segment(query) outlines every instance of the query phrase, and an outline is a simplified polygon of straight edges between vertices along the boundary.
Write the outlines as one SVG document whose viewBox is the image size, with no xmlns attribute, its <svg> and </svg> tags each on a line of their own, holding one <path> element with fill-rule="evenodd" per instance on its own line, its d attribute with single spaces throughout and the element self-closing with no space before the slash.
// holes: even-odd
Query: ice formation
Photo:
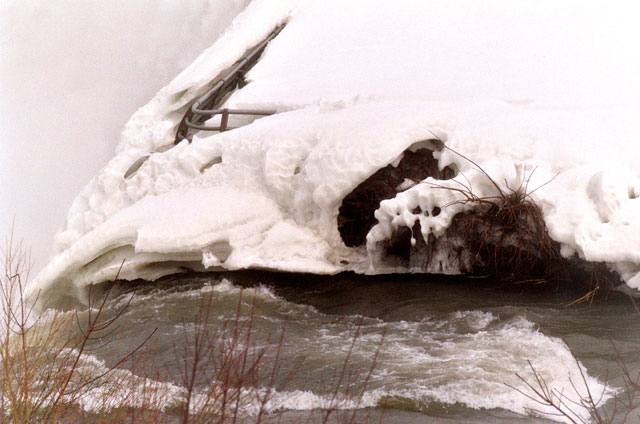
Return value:
<svg viewBox="0 0 640 424">
<path fill-rule="evenodd" d="M 487 179 L 486 173 L 506 191 L 527 185 L 541 210 L 551 237 L 561 245 L 563 255 L 609 264 L 631 288 L 640 288 L 640 169 L 636 156 L 640 127 L 638 98 L 640 93 L 640 52 L 629 44 L 639 32 L 623 8 L 572 8 L 569 3 L 539 2 L 534 6 L 508 2 L 401 2 L 278 1 L 254 0 L 218 41 L 129 120 L 114 158 L 77 198 L 69 212 L 66 227 L 56 236 L 56 255 L 29 287 L 31 294 L 46 292 L 39 299 L 54 302 L 64 297 L 81 298 L 84 287 L 114 278 L 153 278 L 183 270 L 260 268 L 330 274 L 346 270 L 366 273 L 419 271 L 419 265 L 380 266 L 380 244 L 402 228 L 412 229 L 418 221 L 424 240 L 441 237 L 455 214 L 474 207 L 459 191 L 441 188 L 467 186 L 478 196 L 495 196 L 497 187 Z M 196 136 L 192 143 L 173 144 L 176 126 L 190 101 L 210 87 L 211 82 L 281 22 L 289 24 L 268 47 L 259 63 L 246 75 L 249 83 L 226 100 L 229 107 L 274 108 L 280 112 L 229 132 Z M 362 183 L 385 167 L 398 168 L 404 156 L 426 149 L 437 163 L 434 172 L 448 175 L 399 176 L 390 199 L 381 202 L 364 240 L 345 242 L 342 202 Z M 443 251 L 424 271 L 453 273 L 460 270 Z M 443 143 L 473 161 L 438 147 Z"/>
</svg>

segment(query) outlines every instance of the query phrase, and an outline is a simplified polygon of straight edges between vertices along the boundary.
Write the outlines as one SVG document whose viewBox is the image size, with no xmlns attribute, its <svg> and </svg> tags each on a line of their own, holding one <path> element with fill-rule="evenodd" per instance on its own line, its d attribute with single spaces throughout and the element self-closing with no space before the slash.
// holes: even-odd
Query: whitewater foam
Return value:
<svg viewBox="0 0 640 424">
<path fill-rule="evenodd" d="M 505 409 L 525 416 L 537 411 L 549 412 L 513 388 L 531 394 L 517 375 L 532 383 L 536 381 L 529 367 L 529 362 L 550 387 L 576 401 L 588 391 L 606 402 L 614 390 L 588 374 L 561 339 L 542 334 L 534 323 L 519 314 L 507 317 L 481 310 L 462 310 L 439 316 L 427 316 L 417 321 L 389 321 L 356 315 L 327 315 L 310 306 L 292 303 L 278 296 L 268 287 L 243 288 L 225 280 L 185 291 L 153 292 L 134 297 L 120 324 L 125 327 L 140 316 L 160 327 L 164 344 L 174 340 L 184 342 L 186 334 L 197 330 L 195 325 L 185 325 L 185 316 L 167 316 L 167 311 L 183 309 L 191 304 L 195 310 L 203 298 L 212 300 L 211 308 L 217 312 L 211 317 L 212 331 L 230 320 L 246 324 L 245 314 L 253 316 L 253 344 L 275 348 L 271 335 L 278 334 L 286 326 L 278 357 L 284 374 L 295 368 L 295 387 L 262 388 L 257 392 L 249 389 L 243 391 L 242 412 L 250 416 L 260 410 L 260 399 L 268 394 L 267 412 L 291 410 L 310 410 L 333 407 L 342 410 L 394 406 L 425 412 L 432 405 L 458 405 L 478 409 Z M 179 404 L 185 391 L 174 383 L 157 383 L 132 375 L 133 383 L 150 385 L 156 391 L 167 394 L 162 407 Z M 349 390 L 342 385 L 334 395 L 342 367 L 348 359 Z M 206 403 L 206 388 L 200 387 L 194 400 L 194 411 Z M 272 349 L 265 357 L 264 366 L 270 370 L 274 358 Z M 129 294 L 124 294 L 113 302 L 119 305 L 128 303 Z M 148 308 L 165 312 L 150 318 Z M 87 409 L 99 404 L 99 399 L 86 404 Z M 579 410 L 580 417 L 587 417 L 587 410 Z M 238 321 L 234 316 L 240 310 L 242 315 Z M 126 399 L 124 393 L 116 399 Z M 369 375 L 374 359 L 375 366 Z M 586 385 L 581 380 L 584 373 Z"/>
</svg>

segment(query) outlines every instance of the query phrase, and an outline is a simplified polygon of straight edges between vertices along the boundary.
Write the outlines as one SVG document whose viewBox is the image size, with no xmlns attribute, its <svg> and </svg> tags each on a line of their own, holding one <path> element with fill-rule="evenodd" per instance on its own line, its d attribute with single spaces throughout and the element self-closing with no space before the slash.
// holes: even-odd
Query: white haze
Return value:
<svg viewBox="0 0 640 424">
<path fill-rule="evenodd" d="M 177 0 L 110 0 L 106 2 L 93 0 L 1 0 L 0 5 L 0 175 L 0 236 L 6 235 L 15 219 L 14 233 L 31 247 L 35 272 L 48 261 L 55 232 L 64 225 L 66 212 L 74 197 L 113 155 L 123 125 L 135 110 L 143 104 L 217 38 L 249 0 L 207 0 L 192 2 Z"/>
</svg>

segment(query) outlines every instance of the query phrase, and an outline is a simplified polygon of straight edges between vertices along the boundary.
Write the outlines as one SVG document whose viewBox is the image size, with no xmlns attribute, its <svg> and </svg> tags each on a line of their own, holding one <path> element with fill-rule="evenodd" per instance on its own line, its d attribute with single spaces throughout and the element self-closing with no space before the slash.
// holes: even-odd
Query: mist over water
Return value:
<svg viewBox="0 0 640 424">
<path fill-rule="evenodd" d="M 111 0 L 106 2 L 90 0 L 4 0 L 0 5 L 0 174 L 0 236 L 4 236 L 15 218 L 15 234 L 31 247 L 35 274 L 46 262 L 51 252 L 54 234 L 64 223 L 66 212 L 75 196 L 113 155 L 123 125 L 136 109 L 143 105 L 217 38 L 249 1 L 245 0 L 211 0 L 192 2 L 177 0 Z"/>
</svg>

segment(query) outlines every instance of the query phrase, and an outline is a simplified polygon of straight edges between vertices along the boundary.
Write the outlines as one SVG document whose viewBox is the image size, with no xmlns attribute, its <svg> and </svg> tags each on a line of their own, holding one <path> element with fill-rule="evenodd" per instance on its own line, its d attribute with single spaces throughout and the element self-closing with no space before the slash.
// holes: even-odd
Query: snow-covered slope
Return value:
<svg viewBox="0 0 640 424">
<path fill-rule="evenodd" d="M 367 178 L 388 165 L 397 166 L 405 151 L 435 147 L 429 140 L 439 140 L 476 162 L 505 189 L 528 185 L 545 218 L 551 237 L 562 244 L 563 254 L 609 263 L 632 288 L 640 286 L 640 165 L 635 161 L 639 136 L 640 52 L 629 44 L 638 31 L 623 4 L 575 8 L 570 3 L 458 2 L 310 1 L 253 1 L 219 40 L 130 119 L 115 157 L 72 204 L 66 227 L 57 237 L 56 256 L 29 286 L 32 294 L 45 289 L 53 302 L 63 294 L 81 297 L 82 287 L 114 278 L 124 259 L 119 278 L 151 278 L 185 269 L 237 269 L 250 267 L 322 273 L 343 271 L 380 272 L 373 261 L 379 241 L 389 238 L 395 229 L 420 220 L 424 237 L 441 235 L 453 215 L 468 206 L 455 202 L 459 193 L 434 187 L 431 180 L 402 184 L 396 197 L 383 202 L 376 214 L 379 224 L 368 233 L 366 246 L 346 247 L 337 226 L 342 200 Z M 281 112 L 230 132 L 199 137 L 173 147 L 174 132 L 188 102 L 206 90 L 210 82 L 283 20 L 289 22 L 247 77 L 251 82 L 228 100 L 229 107 L 274 108 Z M 434 153 L 441 170 L 450 165 L 478 196 L 493 196 L 495 189 L 471 162 L 445 149 Z M 415 207 L 439 213 L 415 215 Z M 455 272 L 456 268 L 442 264 L 442 271 Z"/>
</svg>

